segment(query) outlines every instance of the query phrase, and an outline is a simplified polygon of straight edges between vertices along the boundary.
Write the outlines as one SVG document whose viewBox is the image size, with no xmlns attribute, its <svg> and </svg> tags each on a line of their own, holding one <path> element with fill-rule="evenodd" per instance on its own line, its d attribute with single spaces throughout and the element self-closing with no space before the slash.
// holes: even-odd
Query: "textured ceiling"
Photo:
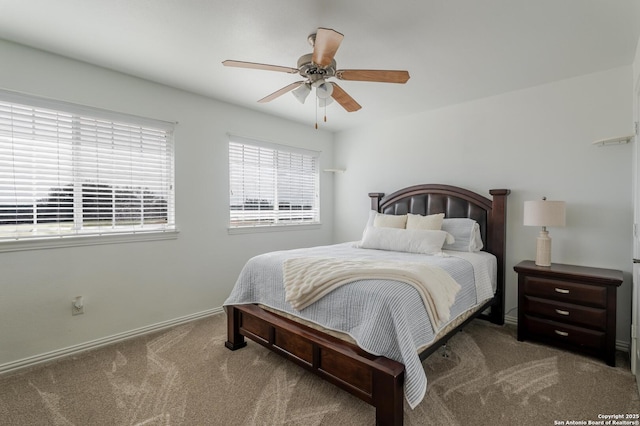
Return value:
<svg viewBox="0 0 640 426">
<path fill-rule="evenodd" d="M 345 36 L 336 56 L 338 69 L 407 69 L 412 77 L 406 85 L 345 81 L 339 83 L 364 108 L 349 114 L 335 103 L 327 108 L 328 122 L 320 127 L 335 131 L 384 119 L 436 108 L 567 78 L 631 64 L 640 32 L 640 0 L 398 0 L 394 1 L 348 0 L 309 1 L 263 0 L 233 1 L 209 0 L 0 0 L 0 38 L 16 42 L 154 81 L 311 125 L 315 122 L 315 103 L 308 100 L 303 106 L 289 93 L 269 103 L 259 104 L 257 100 L 300 78 L 296 75 L 267 71 L 222 67 L 221 61 L 231 59 L 294 67 L 300 55 L 312 52 L 306 37 L 318 27 L 334 28 Z"/>
</svg>

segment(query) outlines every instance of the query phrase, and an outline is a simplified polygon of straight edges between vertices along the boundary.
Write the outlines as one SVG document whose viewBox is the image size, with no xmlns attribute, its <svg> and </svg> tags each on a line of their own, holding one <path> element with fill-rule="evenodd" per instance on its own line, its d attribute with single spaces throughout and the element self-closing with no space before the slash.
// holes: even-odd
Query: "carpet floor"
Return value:
<svg viewBox="0 0 640 426">
<path fill-rule="evenodd" d="M 217 315 L 0 377 L 0 424 L 12 426 L 33 425 L 300 425 L 371 425 L 375 423 L 374 409 L 356 398 L 250 341 L 247 347 L 233 352 L 224 347 L 226 336 L 226 316 Z M 428 379 L 428 391 L 423 401 L 412 411 L 405 402 L 405 425 L 557 425 L 601 420 L 600 415 L 640 414 L 640 399 L 626 354 L 618 353 L 616 368 L 610 367 L 601 361 L 535 343 L 517 341 L 515 327 L 499 327 L 476 319 L 448 342 L 449 358 L 437 351 L 423 363 Z"/>
</svg>

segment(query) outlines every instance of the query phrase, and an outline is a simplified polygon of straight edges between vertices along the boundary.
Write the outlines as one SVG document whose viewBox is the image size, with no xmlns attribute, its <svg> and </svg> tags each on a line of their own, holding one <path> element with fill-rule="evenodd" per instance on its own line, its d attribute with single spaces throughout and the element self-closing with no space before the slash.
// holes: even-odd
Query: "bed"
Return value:
<svg viewBox="0 0 640 426">
<path fill-rule="evenodd" d="M 458 301 L 472 296 L 456 296 L 451 313 L 442 326 L 420 321 L 427 313 L 413 316 L 410 305 L 425 307 L 420 299 L 409 295 L 415 289 L 395 282 L 399 296 L 372 308 L 363 302 L 352 302 L 359 292 L 374 292 L 386 288 L 378 281 L 359 281 L 342 286 L 300 311 L 294 310 L 284 299 L 282 287 L 282 269 L 287 259 L 305 256 L 324 256 L 330 253 L 337 257 L 369 257 L 373 260 L 408 256 L 410 262 L 423 255 L 389 252 L 364 248 L 353 242 L 324 247 L 276 252 L 258 256 L 247 263 L 231 295 L 224 306 L 227 314 L 228 334 L 225 346 L 233 351 L 244 347 L 248 338 L 287 358 L 375 407 L 377 425 L 401 425 L 403 421 L 403 399 L 406 398 L 412 408 L 424 395 L 427 380 L 419 363 L 445 344 L 450 337 L 475 318 L 483 318 L 500 325 L 504 324 L 504 266 L 506 223 L 506 198 L 510 191 L 506 189 L 490 190 L 491 199 L 465 189 L 448 185 L 426 184 L 401 189 L 387 196 L 382 193 L 370 193 L 371 209 L 385 217 L 411 214 L 429 216 L 444 212 L 445 218 L 466 218 L 474 220 L 483 246 L 477 257 L 491 257 L 493 262 L 491 294 L 467 306 Z M 342 319 L 346 312 L 359 312 L 353 308 L 365 304 L 364 312 L 375 308 L 376 317 L 393 317 L 389 322 L 403 324 L 393 341 L 373 344 L 360 336 L 365 335 L 377 343 L 379 339 L 371 329 L 362 330 L 362 320 L 356 319 L 355 330 L 345 330 L 331 322 L 335 318 Z M 468 264 L 474 265 L 467 274 L 479 269 L 468 257 L 445 250 L 443 256 L 430 256 L 438 266 Z M 243 275 L 249 275 L 257 289 L 238 290 Z M 472 292 L 474 299 L 479 288 L 462 283 L 460 295 Z M 459 281 L 479 281 L 476 277 Z M 407 350 L 406 345 L 413 345 L 413 352 Z"/>
</svg>

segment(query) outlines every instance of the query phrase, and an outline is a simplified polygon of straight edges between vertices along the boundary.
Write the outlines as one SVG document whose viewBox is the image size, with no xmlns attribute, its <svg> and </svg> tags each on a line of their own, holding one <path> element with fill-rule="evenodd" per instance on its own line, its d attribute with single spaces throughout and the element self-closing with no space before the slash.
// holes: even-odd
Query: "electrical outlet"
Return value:
<svg viewBox="0 0 640 426">
<path fill-rule="evenodd" d="M 82 296 L 76 296 L 72 301 L 72 315 L 77 315 L 84 314 L 84 306 Z"/>
</svg>

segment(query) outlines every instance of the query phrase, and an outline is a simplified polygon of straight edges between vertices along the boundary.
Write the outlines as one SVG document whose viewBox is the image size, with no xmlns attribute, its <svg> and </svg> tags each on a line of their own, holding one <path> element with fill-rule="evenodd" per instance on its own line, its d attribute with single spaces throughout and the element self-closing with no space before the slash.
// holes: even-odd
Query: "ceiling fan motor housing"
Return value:
<svg viewBox="0 0 640 426">
<path fill-rule="evenodd" d="M 300 57 L 297 63 L 299 74 L 304 77 L 308 78 L 311 83 L 315 82 L 315 81 L 335 76 L 336 72 L 336 61 L 332 60 L 331 64 L 325 68 L 312 62 L 312 54 L 307 54 Z"/>
</svg>

